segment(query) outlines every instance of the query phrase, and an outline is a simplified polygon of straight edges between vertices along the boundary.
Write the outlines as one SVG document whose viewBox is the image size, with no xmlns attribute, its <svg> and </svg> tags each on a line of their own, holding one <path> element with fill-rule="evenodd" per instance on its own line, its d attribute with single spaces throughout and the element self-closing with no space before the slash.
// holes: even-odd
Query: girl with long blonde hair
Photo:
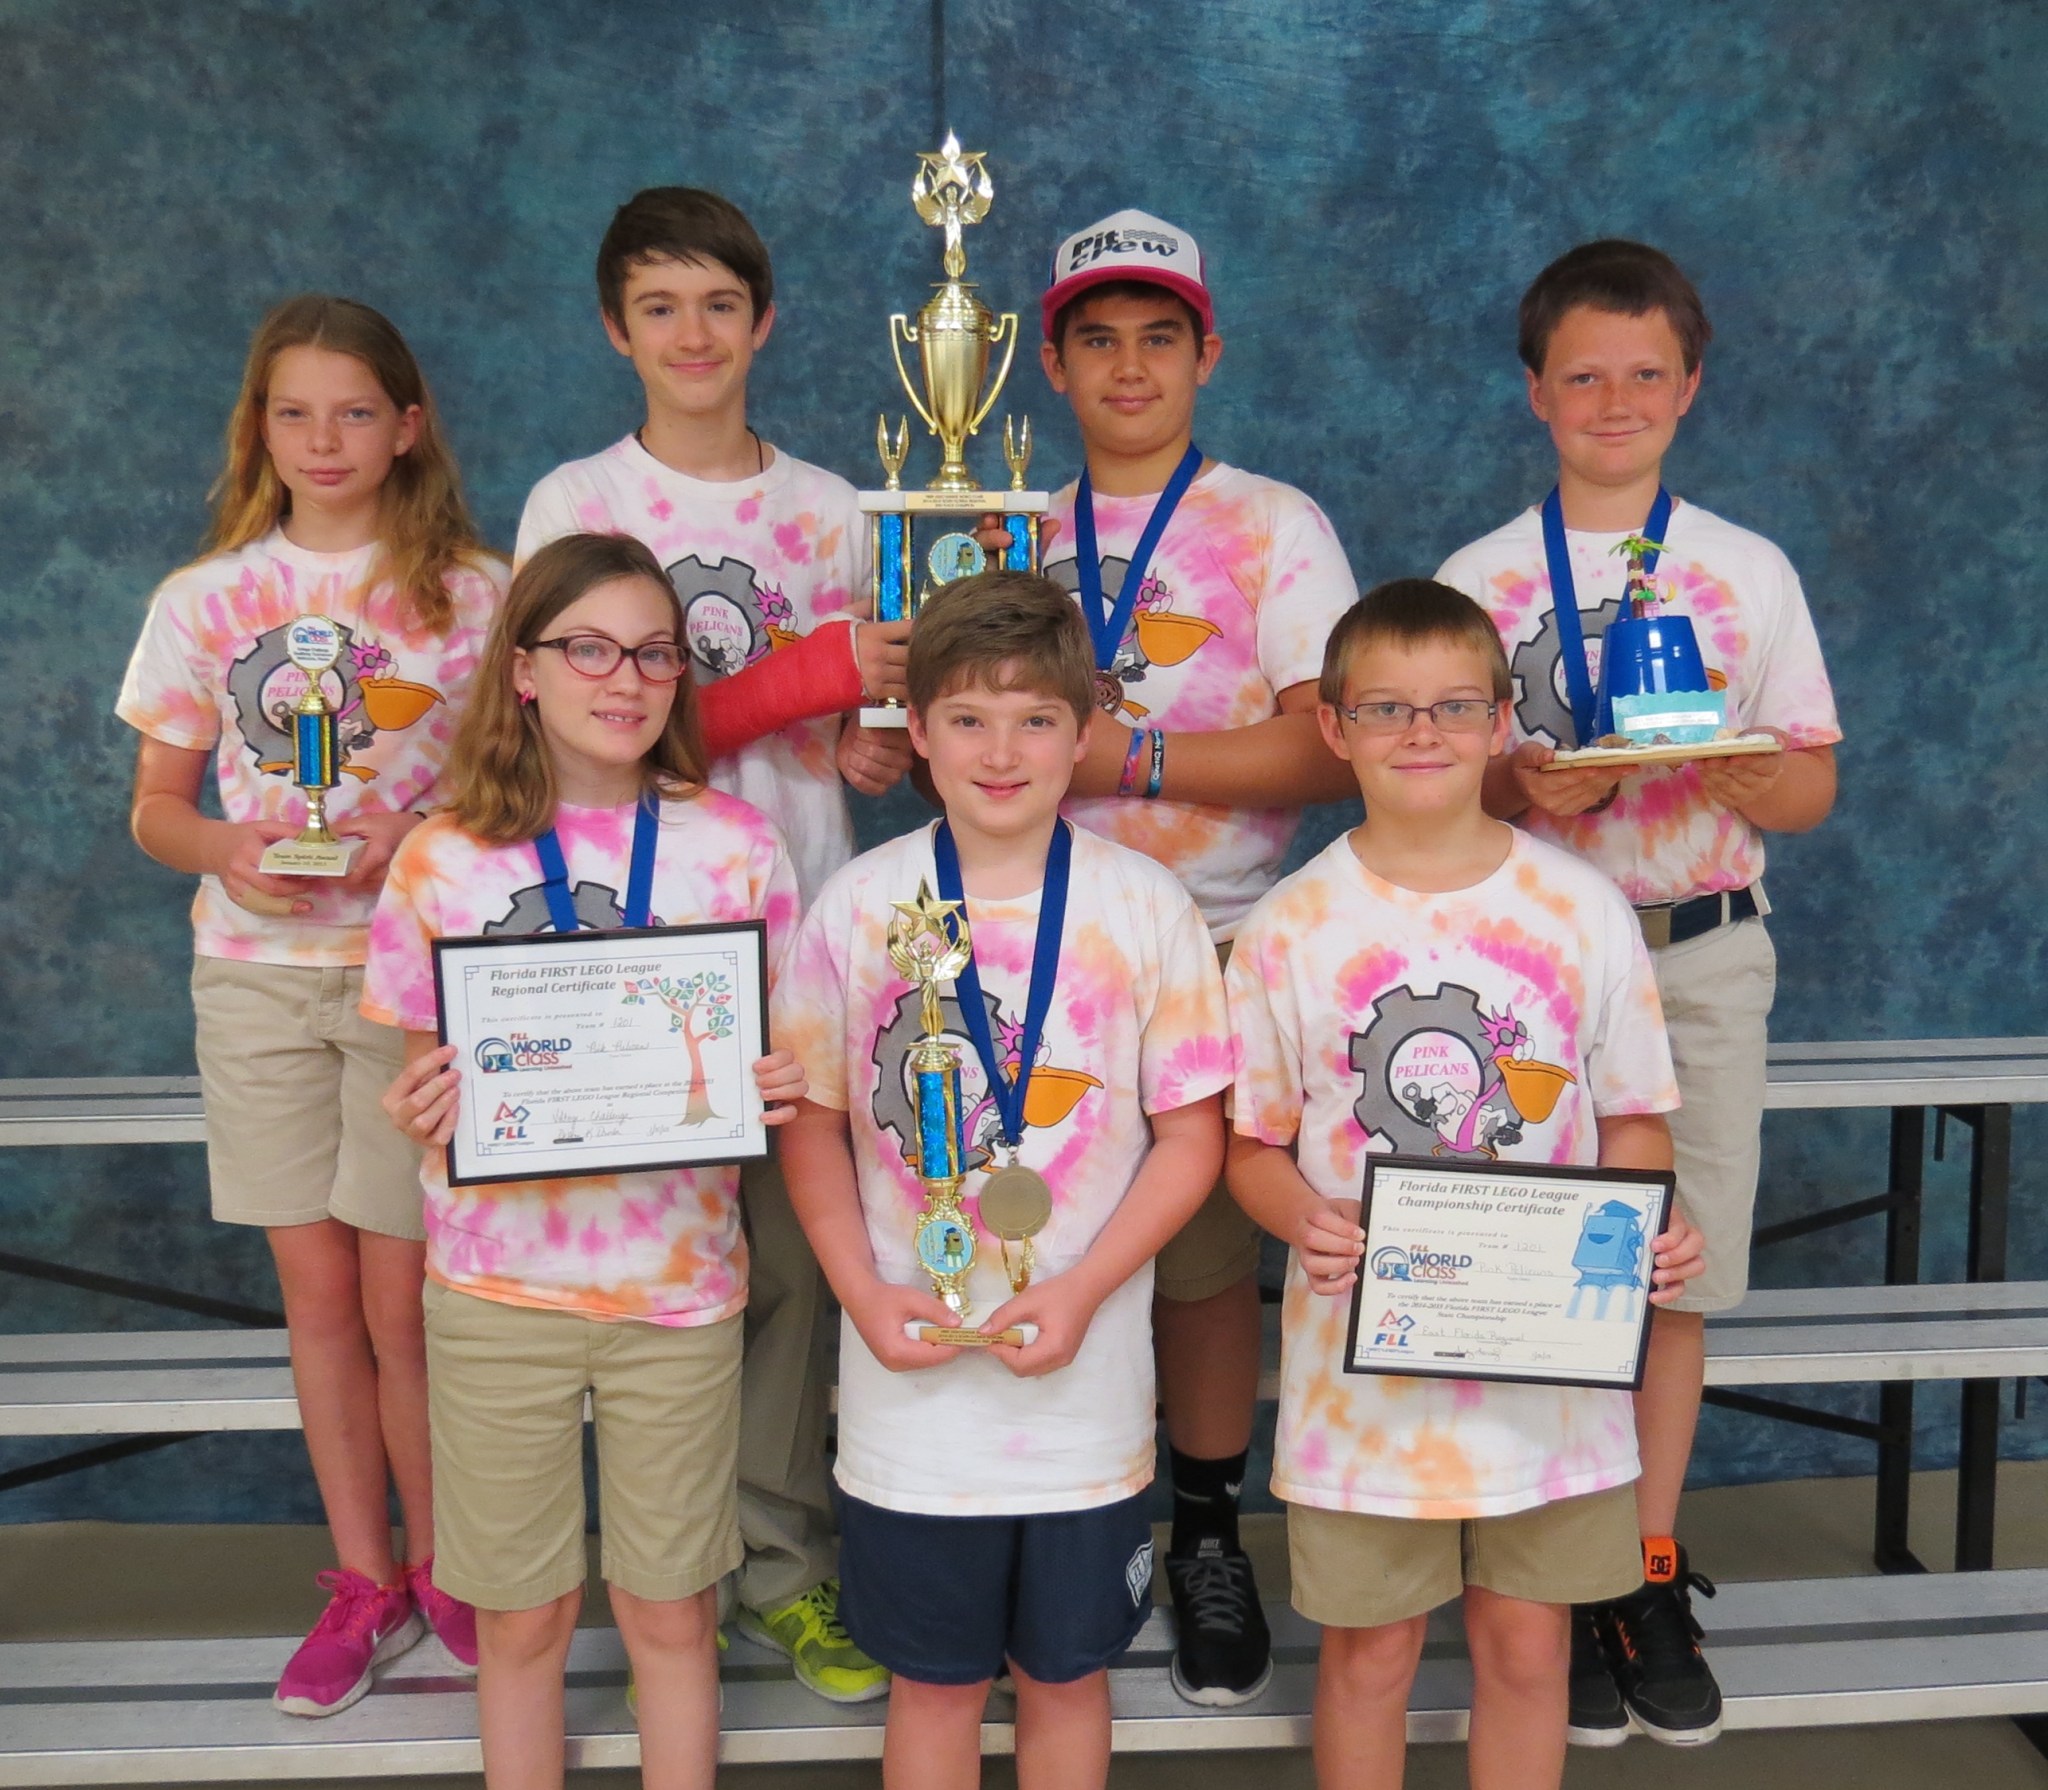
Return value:
<svg viewBox="0 0 2048 1790">
<path fill-rule="evenodd" d="M 434 1531 L 421 1300 L 425 1248 L 414 1152 L 380 1111 L 379 1096 L 403 1060 L 399 1035 L 358 1013 L 370 917 L 395 848 L 438 797 L 438 784 L 507 570 L 479 545 L 425 380 L 399 332 L 377 312 L 347 299 L 303 295 L 266 316 L 250 347 L 203 554 L 156 590 L 116 710 L 142 734 L 130 824 L 138 844 L 160 863 L 197 876 L 193 988 L 214 1216 L 266 1228 L 283 1293 L 299 1410 L 337 1557 L 323 1614 L 281 1673 L 275 1701 L 289 1713 L 317 1717 L 348 1706 L 369 1689 L 374 1668 L 433 1628 L 459 1666 L 475 1664 L 474 1613 L 433 1584 Z M 319 875 L 266 871 L 265 852 L 299 835 L 310 815 L 298 774 L 324 786 L 328 821 L 348 857 Z M 332 740 L 300 763 L 295 712 L 316 677 L 335 716 Z M 395 1552 L 387 1502 L 396 1486 L 406 1548 Z M 199 807 L 211 771 L 223 818 Z"/>
</svg>

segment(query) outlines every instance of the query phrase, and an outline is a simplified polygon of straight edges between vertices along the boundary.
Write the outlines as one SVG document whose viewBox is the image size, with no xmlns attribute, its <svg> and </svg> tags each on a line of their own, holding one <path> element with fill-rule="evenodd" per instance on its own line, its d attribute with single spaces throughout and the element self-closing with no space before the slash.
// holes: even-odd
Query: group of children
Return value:
<svg viewBox="0 0 2048 1790">
<path fill-rule="evenodd" d="M 1014 1682 L 1020 1782 L 1101 1785 L 1111 1746 L 1107 1669 L 1150 1613 L 1156 1411 L 1169 1439 L 1175 1689 L 1196 1704 L 1234 1705 L 1265 1688 L 1271 1642 L 1236 1523 L 1259 1371 L 1259 1231 L 1290 1245 L 1274 1492 L 1287 1502 L 1294 1604 L 1324 1629 L 1314 1720 L 1319 1783 L 1396 1783 L 1425 1613 L 1462 1594 L 1474 1672 L 1474 1784 L 1555 1784 L 1570 1739 L 1712 1739 L 1720 1714 L 1673 1528 L 1702 1383 L 1701 1316 L 1743 1296 L 1772 974 L 1760 835 L 1817 825 L 1833 799 L 1833 703 L 1797 578 L 1776 548 L 1686 502 L 1672 510 L 1657 577 L 1698 630 L 1734 723 L 1779 734 L 1782 754 L 1633 773 L 1543 767 L 1573 736 L 1559 601 L 1593 638 L 1618 606 L 1617 542 L 1643 529 L 1708 336 L 1697 294 L 1666 256 L 1630 242 L 1591 243 L 1545 269 L 1521 307 L 1530 403 L 1557 445 L 1561 563 L 1532 510 L 1420 578 L 1358 594 L 1331 524 L 1302 492 L 1203 456 L 1193 412 L 1222 352 L 1201 252 L 1183 229 L 1124 211 L 1063 242 L 1043 304 L 1045 374 L 1074 408 L 1086 464 L 1045 522 L 1045 575 L 986 572 L 940 589 L 912 625 L 869 620 L 866 533 L 849 484 L 768 444 L 747 424 L 746 377 L 775 323 L 769 256 L 748 220 L 715 194 L 660 187 L 619 209 L 597 256 L 602 327 L 645 387 L 643 426 L 534 488 L 509 570 L 477 542 L 424 380 L 394 328 L 358 303 L 302 297 L 273 311 L 252 343 L 205 555 L 158 590 L 118 706 L 142 735 L 132 828 L 149 855 L 200 877 L 193 984 L 215 1216 L 267 1228 L 284 1293 L 300 1413 L 338 1557 L 325 1613 L 280 1677 L 278 1706 L 301 1716 L 345 1709 L 426 1626 L 478 1677 L 492 1790 L 561 1782 L 565 1667 L 584 1582 L 583 1406 L 594 1411 L 603 1573 L 632 1666 L 645 1778 L 665 1790 L 714 1775 L 721 1607 L 827 1698 L 889 1697 L 883 1778 L 897 1788 L 973 1785 L 991 1681 Z M 466 1082 L 437 1035 L 430 946 L 436 937 L 754 919 L 767 930 L 774 1050 L 753 1067 L 778 1148 L 762 1164 L 452 1188 L 441 1164 Z M 1677 1171 L 1681 1214 L 1657 1240 L 1648 1366 L 1641 1394 L 1341 1372 L 1365 1155 L 1422 1141 L 1444 1154 Z M 947 1321 L 912 1247 L 923 1202 L 902 1058 L 922 1028 L 887 927 L 923 882 L 964 902 L 973 959 L 944 1004 L 967 1049 L 971 1214 L 984 1170 L 1021 1162 L 1051 1188 L 1028 1282 L 988 1237 L 969 1285 L 977 1325 L 1027 1340 L 966 1349 L 916 1337 Z M 305 681 L 284 636 L 316 613 L 340 628 L 338 832 L 367 842 L 343 881 L 264 875 L 262 850 L 300 828 L 289 729 Z M 1565 1074 L 1555 1110 L 1478 1130 L 1433 1124 L 1474 1092 L 1406 1046 L 1472 1032 Z M 886 792 L 914 759 L 940 819 L 856 859 L 844 789 Z M 1359 794 L 1365 819 L 1291 877 L 1278 877 L 1302 805 Z M 827 1480 L 828 1319 L 839 1306 L 837 1500 Z M 862 728 L 854 710 L 906 700 L 908 731 Z M 201 809 L 211 759 L 223 819 Z"/>
</svg>

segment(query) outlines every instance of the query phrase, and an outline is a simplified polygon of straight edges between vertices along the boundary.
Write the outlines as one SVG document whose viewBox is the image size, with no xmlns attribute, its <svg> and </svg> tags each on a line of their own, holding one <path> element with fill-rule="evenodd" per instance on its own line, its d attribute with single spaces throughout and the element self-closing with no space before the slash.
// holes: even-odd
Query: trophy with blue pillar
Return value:
<svg viewBox="0 0 2048 1790">
<path fill-rule="evenodd" d="M 1049 493 L 1026 488 L 1032 445 L 1029 419 L 1005 418 L 1002 450 L 1012 478 L 1007 489 L 983 488 L 966 462 L 966 445 L 991 412 L 1010 372 L 1020 333 L 1017 313 L 994 314 L 967 281 L 963 232 L 988 215 L 994 191 L 981 152 L 967 153 L 951 133 L 938 151 L 922 155 L 910 193 L 919 218 L 943 232 L 945 280 L 913 318 L 899 312 L 890 318 L 891 347 L 900 381 L 918 417 L 941 444 L 941 466 L 923 490 L 905 490 L 901 478 L 911 448 L 908 416 L 899 419 L 893 432 L 886 414 L 877 421 L 877 448 L 886 476 L 885 488 L 858 493 L 860 508 L 872 518 L 873 616 L 878 621 L 910 620 L 931 590 L 990 568 L 991 556 L 976 537 L 975 527 L 982 515 L 1000 515 L 1010 543 L 992 557 L 1001 569 L 1036 572 L 1040 562 L 1038 519 L 1049 507 Z M 862 707 L 859 719 L 868 726 L 905 726 L 906 711 L 894 701 Z M 914 379 L 902 353 L 906 346 L 916 349 L 919 375 Z M 998 347 L 1003 353 L 990 384 L 989 363 Z"/>
<path fill-rule="evenodd" d="M 335 836 L 326 817 L 326 792 L 339 784 L 341 761 L 336 712 L 326 693 L 325 678 L 341 657 L 345 643 L 340 627 L 324 616 L 304 616 L 292 623 L 285 633 L 285 654 L 306 675 L 306 690 L 291 715 L 294 750 L 294 783 L 305 793 L 308 823 L 296 839 L 275 842 L 263 852 L 258 868 L 265 874 L 320 877 L 346 877 L 366 840 Z"/>
</svg>

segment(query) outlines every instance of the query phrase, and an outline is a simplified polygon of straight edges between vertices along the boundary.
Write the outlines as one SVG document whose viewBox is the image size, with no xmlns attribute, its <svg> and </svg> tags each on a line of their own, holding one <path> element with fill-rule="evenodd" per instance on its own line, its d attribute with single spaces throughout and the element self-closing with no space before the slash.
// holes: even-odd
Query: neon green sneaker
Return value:
<svg viewBox="0 0 2048 1790">
<path fill-rule="evenodd" d="M 821 1583 L 787 1604 L 760 1612 L 742 1605 L 735 1611 L 735 1625 L 746 1635 L 789 1656 L 797 1679 L 822 1698 L 841 1704 L 863 1703 L 887 1695 L 891 1679 L 887 1670 L 860 1651 L 840 1622 L 838 1611 L 839 1583 L 835 1578 Z"/>
</svg>

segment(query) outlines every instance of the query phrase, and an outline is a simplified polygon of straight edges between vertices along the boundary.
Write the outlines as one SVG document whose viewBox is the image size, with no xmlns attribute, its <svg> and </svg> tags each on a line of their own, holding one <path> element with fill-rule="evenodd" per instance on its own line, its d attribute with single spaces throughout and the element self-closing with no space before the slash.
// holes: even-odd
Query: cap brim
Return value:
<svg viewBox="0 0 2048 1790">
<path fill-rule="evenodd" d="M 1195 309 L 1205 335 L 1214 331 L 1213 300 L 1205 287 L 1177 271 L 1134 268 L 1124 264 L 1092 267 L 1072 275 L 1050 287 L 1042 298 L 1042 327 L 1045 338 L 1050 342 L 1058 311 L 1082 293 L 1096 286 L 1112 283 L 1134 283 L 1162 287 L 1184 300 Z"/>
</svg>

